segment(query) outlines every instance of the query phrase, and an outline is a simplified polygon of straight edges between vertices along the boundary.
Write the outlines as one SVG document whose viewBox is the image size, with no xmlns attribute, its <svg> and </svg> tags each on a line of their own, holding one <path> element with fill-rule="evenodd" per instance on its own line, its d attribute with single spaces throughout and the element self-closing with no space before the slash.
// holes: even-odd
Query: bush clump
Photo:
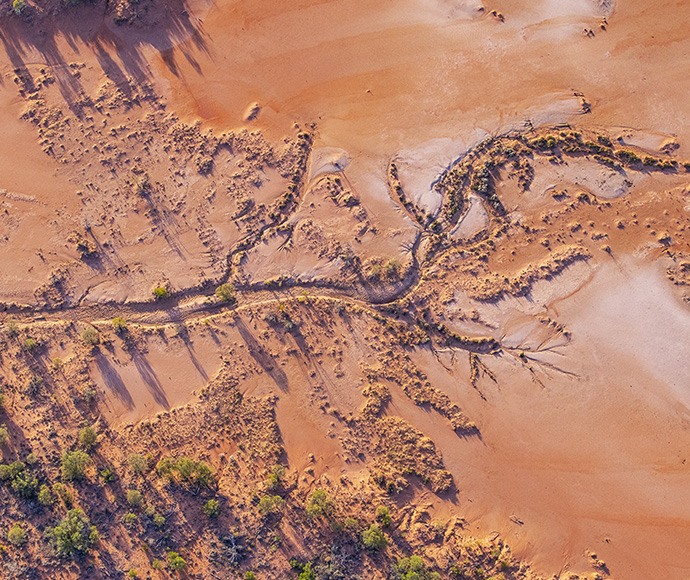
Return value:
<svg viewBox="0 0 690 580">
<path fill-rule="evenodd" d="M 80 431 L 79 436 L 79 441 L 81 446 L 88 451 L 92 449 L 96 445 L 97 439 L 97 434 L 94 428 L 90 426 L 87 426 Z"/>
<path fill-rule="evenodd" d="M 56 527 L 46 529 L 46 536 L 53 546 L 58 556 L 63 557 L 70 557 L 79 552 L 86 552 L 94 544 L 98 541 L 98 533 L 95 526 L 91 526 L 88 518 L 81 509 L 73 509 L 68 512 L 66 516 Z"/>
<path fill-rule="evenodd" d="M 82 332 L 81 336 L 82 340 L 86 345 L 90 346 L 94 346 L 98 345 L 100 341 L 100 337 L 98 331 L 92 327 L 88 327 Z"/>
<path fill-rule="evenodd" d="M 379 551 L 383 550 L 387 546 L 387 541 L 385 536 L 377 524 L 372 524 L 369 528 L 362 533 L 362 541 L 365 547 L 372 550 Z"/>
<path fill-rule="evenodd" d="M 127 490 L 127 501 L 130 506 L 135 508 L 139 508 L 143 505 L 144 501 L 143 495 L 137 490 Z"/>
<path fill-rule="evenodd" d="M 31 473 L 26 470 L 26 465 L 20 461 L 16 461 L 8 465 L 4 464 L 0 465 L 0 479 L 12 488 L 18 495 L 24 499 L 33 499 L 37 495 L 39 487 L 38 480 Z"/>
<path fill-rule="evenodd" d="M 279 496 L 264 495 L 260 500 L 257 506 L 259 513 L 264 516 L 267 516 L 278 511 L 282 507 L 284 500 Z"/>
<path fill-rule="evenodd" d="M 426 569 L 423 559 L 420 556 L 414 555 L 412 557 L 399 559 L 394 570 L 396 580 L 440 580 L 441 577 L 439 573 L 435 572 L 431 572 Z"/>
<path fill-rule="evenodd" d="M 71 452 L 65 452 L 62 457 L 61 473 L 63 479 L 68 481 L 77 480 L 82 480 L 85 476 L 87 467 L 91 464 L 91 460 L 88 454 L 80 450 L 78 450 Z"/>
<path fill-rule="evenodd" d="M 8 531 L 7 537 L 9 542 L 16 546 L 20 546 L 27 542 L 27 536 L 26 532 L 19 523 L 15 523 L 13 527 Z"/>
<path fill-rule="evenodd" d="M 218 501 L 214 499 L 210 499 L 204 504 L 203 511 L 206 516 L 210 518 L 217 518 L 220 512 L 220 505 Z"/>
<path fill-rule="evenodd" d="M 161 477 L 177 483 L 188 484 L 195 484 L 204 487 L 210 486 L 214 481 L 213 473 L 208 465 L 203 462 L 194 460 L 190 458 L 183 457 L 177 460 L 169 458 L 164 458 L 159 461 L 156 467 L 157 472 Z"/>
<path fill-rule="evenodd" d="M 215 291 L 215 295 L 222 301 L 230 303 L 236 301 L 236 289 L 234 285 L 230 283 L 226 283 L 217 287 Z"/>
<path fill-rule="evenodd" d="M 170 293 L 166 286 L 159 286 L 155 288 L 154 288 L 153 292 L 155 300 L 161 300 L 169 298 L 171 294 Z"/>
<path fill-rule="evenodd" d="M 331 516 L 334 510 L 335 505 L 332 499 L 328 496 L 326 492 L 318 488 L 311 496 L 306 507 L 307 514 L 311 517 Z"/>
<path fill-rule="evenodd" d="M 120 335 L 124 334 L 127 330 L 127 323 L 125 319 L 121 317 L 115 317 L 112 321 L 112 325 L 113 329 L 116 334 Z"/>
<path fill-rule="evenodd" d="M 183 570 L 186 566 L 186 561 L 176 552 L 170 551 L 168 554 L 168 561 L 171 569 L 175 571 L 179 571 Z"/>
</svg>

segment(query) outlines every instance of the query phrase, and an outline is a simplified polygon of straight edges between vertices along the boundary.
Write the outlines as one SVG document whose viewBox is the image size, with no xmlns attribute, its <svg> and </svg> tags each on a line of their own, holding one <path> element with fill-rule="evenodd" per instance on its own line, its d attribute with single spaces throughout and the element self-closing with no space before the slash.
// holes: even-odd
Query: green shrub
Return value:
<svg viewBox="0 0 690 580">
<path fill-rule="evenodd" d="M 8 430 L 4 424 L 0 427 L 0 445 L 3 445 L 8 442 L 9 438 L 9 434 Z"/>
<path fill-rule="evenodd" d="M 414 555 L 407 558 L 403 558 L 399 560 L 395 566 L 395 578 L 399 580 L 440 580 L 440 575 L 435 572 L 431 572 L 427 570 L 421 557 L 416 555 Z M 452 569 L 450 575 L 454 575 Z"/>
<path fill-rule="evenodd" d="M 24 347 L 27 351 L 31 352 L 35 350 L 38 346 L 38 345 L 37 341 L 31 338 L 27 338 L 24 343 Z"/>
<path fill-rule="evenodd" d="M 6 327 L 8 332 L 9 337 L 13 338 L 17 336 L 19 333 L 19 329 L 16 321 L 12 320 L 11 320 L 6 323 Z"/>
<path fill-rule="evenodd" d="M 183 570 L 186 566 L 186 561 L 176 552 L 172 551 L 168 553 L 168 561 L 170 566 L 174 571 L 178 571 Z"/>
<path fill-rule="evenodd" d="M 15 523 L 13 527 L 8 531 L 7 537 L 9 542 L 16 546 L 20 546 L 27 542 L 27 536 L 26 532 L 19 523 Z"/>
<path fill-rule="evenodd" d="M 130 467 L 134 474 L 142 474 L 145 470 L 147 466 L 146 462 L 142 454 L 138 453 L 135 453 L 128 455 L 127 460 Z"/>
<path fill-rule="evenodd" d="M 121 317 L 117 317 L 112 320 L 112 326 L 115 333 L 120 335 L 125 333 L 127 330 L 127 323 L 125 319 Z"/>
<path fill-rule="evenodd" d="M 333 500 L 329 498 L 325 491 L 318 489 L 311 495 L 306 508 L 307 514 L 311 517 L 331 516 L 335 506 Z"/>
<path fill-rule="evenodd" d="M 61 470 L 63 479 L 70 481 L 83 479 L 86 473 L 86 469 L 91 462 L 90 457 L 80 449 L 72 452 L 67 452 L 63 453 Z"/>
<path fill-rule="evenodd" d="M 154 570 L 161 570 L 163 564 L 161 560 L 155 559 L 151 562 L 151 565 Z"/>
<path fill-rule="evenodd" d="M 234 302 L 236 299 L 236 290 L 233 284 L 226 283 L 217 287 L 215 291 L 215 295 L 221 300 L 225 302 Z"/>
<path fill-rule="evenodd" d="M 387 528 L 391 523 L 391 519 L 388 508 L 384 506 L 378 506 L 376 513 L 376 520 L 381 523 L 382 527 Z"/>
<path fill-rule="evenodd" d="M 132 507 L 139 508 L 143 505 L 144 501 L 143 495 L 137 490 L 128 490 L 126 495 L 128 504 Z"/>
<path fill-rule="evenodd" d="M 63 366 L 63 362 L 61 358 L 59 357 L 54 357 L 52 361 L 52 366 L 55 371 L 59 371 L 61 370 Z"/>
<path fill-rule="evenodd" d="M 176 461 L 169 458 L 164 458 L 159 461 L 156 467 L 158 474 L 162 477 L 171 481 L 187 484 L 196 484 L 203 487 L 209 487 L 214 481 L 214 477 L 210 467 L 203 462 L 198 462 L 189 458 L 183 457 Z"/>
<path fill-rule="evenodd" d="M 50 489 L 47 485 L 42 485 L 38 494 L 38 500 L 40 504 L 47 507 L 53 504 L 54 498 L 53 494 Z"/>
<path fill-rule="evenodd" d="M 138 572 L 134 569 L 130 569 L 128 572 L 128 576 L 131 578 L 138 578 Z"/>
<path fill-rule="evenodd" d="M 91 526 L 88 519 L 82 510 L 78 509 L 71 509 L 67 514 L 65 518 L 54 528 L 50 528 L 46 529 L 46 536 L 53 546 L 57 554 L 61 557 L 69 557 L 78 552 L 86 552 L 92 545 L 98 541 L 98 534 L 95 526 Z"/>
<path fill-rule="evenodd" d="M 13 10 L 16 15 L 21 15 L 24 10 L 26 7 L 26 1 L 24 0 L 14 0 L 13 3 Z"/>
<path fill-rule="evenodd" d="M 266 482 L 267 490 L 271 492 L 277 491 L 282 485 L 282 479 L 285 473 L 285 468 L 281 465 L 276 465 L 271 471 L 268 476 Z"/>
<path fill-rule="evenodd" d="M 95 346 L 99 344 L 100 340 L 99 333 L 95 328 L 91 327 L 87 327 L 81 334 L 81 338 L 84 343 L 89 346 Z"/>
<path fill-rule="evenodd" d="M 63 502 L 67 509 L 71 509 L 73 504 L 73 496 L 70 490 L 63 484 L 58 482 L 53 485 L 53 490 Z"/>
<path fill-rule="evenodd" d="M 359 525 L 359 523 L 357 519 L 351 517 L 347 517 L 345 520 L 344 524 L 345 528 L 351 530 L 355 530 Z"/>
<path fill-rule="evenodd" d="M 37 495 L 39 486 L 38 481 L 30 472 L 26 471 L 26 467 L 24 463 L 20 461 L 16 461 L 8 465 L 4 464 L 0 465 L 0 479 L 8 485 L 19 495 L 25 499 L 33 499 Z"/>
<path fill-rule="evenodd" d="M 307 563 L 303 566 L 297 580 L 317 580 L 315 572 L 312 568 L 312 563 Z"/>
<path fill-rule="evenodd" d="M 155 527 L 162 528 L 165 524 L 165 517 L 158 513 L 154 513 L 152 520 Z"/>
<path fill-rule="evenodd" d="M 168 289 L 164 286 L 157 286 L 153 291 L 154 296 L 156 300 L 161 300 L 166 299 L 170 297 L 170 293 Z"/>
<path fill-rule="evenodd" d="M 87 426 L 80 431 L 79 436 L 79 441 L 81 446 L 88 451 L 92 449 L 96 445 L 97 439 L 97 434 L 94 428 L 90 426 Z"/>
<path fill-rule="evenodd" d="M 220 505 L 218 501 L 214 499 L 209 499 L 205 504 L 203 508 L 204 514 L 210 518 L 214 518 L 218 517 L 220 510 Z"/>
<path fill-rule="evenodd" d="M 363 532 L 362 539 L 364 546 L 368 549 L 379 551 L 385 548 L 387 544 L 387 541 L 385 536 L 377 524 L 372 524 L 368 529 Z"/>
<path fill-rule="evenodd" d="M 11 486 L 16 493 L 25 499 L 31 499 L 35 498 L 38 492 L 39 488 L 38 480 L 33 475 L 26 471 L 22 471 L 13 478 Z"/>
<path fill-rule="evenodd" d="M 256 577 L 252 571 L 247 571 L 244 576 L 245 580 L 256 580 Z"/>
<path fill-rule="evenodd" d="M 139 518 L 136 514 L 132 512 L 128 512 L 128 513 L 124 515 L 122 519 L 122 523 L 126 526 L 131 528 L 132 527 L 137 523 Z"/>
<path fill-rule="evenodd" d="M 257 506 L 257 509 L 261 515 L 266 516 L 276 512 L 283 506 L 284 500 L 279 496 L 264 495 L 260 500 Z"/>
<path fill-rule="evenodd" d="M 108 468 L 103 469 L 100 473 L 102 479 L 104 483 L 111 483 L 116 479 L 116 475 L 113 469 L 108 467 Z"/>
</svg>

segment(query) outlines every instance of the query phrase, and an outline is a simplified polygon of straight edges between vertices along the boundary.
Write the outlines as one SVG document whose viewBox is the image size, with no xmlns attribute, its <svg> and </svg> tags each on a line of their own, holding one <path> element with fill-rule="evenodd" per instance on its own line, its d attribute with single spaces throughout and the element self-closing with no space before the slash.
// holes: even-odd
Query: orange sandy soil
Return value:
<svg viewBox="0 0 690 580">
<path fill-rule="evenodd" d="M 17 520 L 29 528 L 29 549 L 6 548 L 3 577 L 68 578 L 120 577 L 132 567 L 147 577 L 174 577 L 150 566 L 171 545 L 188 560 L 188 578 L 290 577 L 290 557 L 326 565 L 323 555 L 337 545 L 345 577 L 385 578 L 396 558 L 418 552 L 441 577 L 683 579 L 690 575 L 689 353 L 690 319 L 690 150 L 689 3 L 571 0 L 389 0 L 140 2 L 135 4 L 29 5 L 18 16 L 6 5 L 0 18 L 0 334 L 0 377 L 10 441 L 2 447 L 5 462 L 37 455 L 41 482 L 59 481 L 59 456 L 87 423 L 101 434 L 93 464 L 118 468 L 118 489 L 99 483 L 95 468 L 74 490 L 78 503 L 101 529 L 101 541 L 84 560 L 68 565 L 53 558 L 41 532 L 66 511 L 47 512 L 3 489 L 2 533 Z M 155 476 L 154 462 L 167 455 L 201 458 L 215 469 L 216 486 L 200 495 L 222 499 L 220 520 L 205 527 L 199 499 Z M 144 515 L 136 530 L 118 522 L 128 510 L 123 493 L 135 486 L 177 526 L 172 538 L 152 530 Z M 302 513 L 306 498 L 319 487 L 338 498 L 337 518 L 358 517 L 360 527 L 343 539 L 332 522 L 313 522 Z M 364 552 L 358 537 L 379 503 L 389 506 L 394 520 L 385 554 Z M 277 462 L 287 466 L 283 513 L 260 518 L 254 503 L 266 491 L 265 474 Z M 255 549 L 236 568 L 212 555 L 230 529 Z M 153 454 L 147 480 L 129 473 L 125 457 L 136 452 Z M 237 287 L 236 301 L 222 302 L 213 291 L 222 282 Z M 92 348 L 79 337 L 88 326 L 98 330 L 100 343 Z M 116 334 L 110 320 L 124 316 L 129 330 Z M 165 287 L 171 296 L 155 301 L 155 287 Z"/>
</svg>

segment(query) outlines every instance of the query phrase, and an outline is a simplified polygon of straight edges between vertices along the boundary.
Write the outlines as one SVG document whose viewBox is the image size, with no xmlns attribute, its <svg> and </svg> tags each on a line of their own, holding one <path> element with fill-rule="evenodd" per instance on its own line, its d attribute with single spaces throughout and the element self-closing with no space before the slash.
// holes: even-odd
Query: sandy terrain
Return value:
<svg viewBox="0 0 690 580">
<path fill-rule="evenodd" d="M 17 522 L 29 535 L 25 543 L 8 540 L 0 554 L 3 578 L 52 578 L 177 577 L 169 552 L 182 554 L 187 578 L 317 578 L 403 578 L 395 563 L 416 553 L 441 578 L 687 579 L 690 506 L 688 337 L 690 333 L 690 81 L 685 73 L 690 6 L 677 2 L 559 0 L 236 1 L 37 3 L 28 0 L 0 13 L 0 353 L 2 449 L 0 536 Z M 100 539 L 74 560 L 57 557 L 48 532 L 75 505 L 99 529 Z M 167 458 L 189 457 L 209 464 L 214 476 L 203 483 L 164 467 Z M 92 456 L 84 481 L 71 481 L 61 467 L 62 454 L 80 447 Z M 332 499 L 317 517 L 304 509 L 317 488 Z M 37 483 L 32 493 L 7 465 L 20 460 Z M 367 545 L 367 529 L 379 522 L 387 547 Z M 78 433 L 94 425 L 99 442 L 85 446 Z M 54 502 L 39 502 L 38 485 L 51 486 Z M 212 498 L 221 506 L 217 519 L 201 509 Z M 126 491 L 141 490 L 146 504 L 134 505 Z M 142 470 L 132 468 L 131 454 L 142 454 Z M 391 524 L 375 509 L 387 506 Z"/>
</svg>

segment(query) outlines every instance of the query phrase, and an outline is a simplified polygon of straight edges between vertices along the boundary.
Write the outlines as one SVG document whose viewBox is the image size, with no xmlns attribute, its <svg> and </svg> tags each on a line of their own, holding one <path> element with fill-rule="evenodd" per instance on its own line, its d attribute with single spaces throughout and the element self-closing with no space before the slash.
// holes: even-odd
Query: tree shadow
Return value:
<svg viewBox="0 0 690 580">
<path fill-rule="evenodd" d="M 169 411 L 170 406 L 161 383 L 153 369 L 145 357 L 137 349 L 131 349 L 130 354 L 131 358 L 134 363 L 136 368 L 145 384 L 146 384 L 156 403 Z"/>
<path fill-rule="evenodd" d="M 68 107 L 77 115 L 82 114 L 78 102 L 85 91 L 79 75 L 74 74 L 69 61 L 91 51 L 105 75 L 126 95 L 131 91 L 130 81 L 142 82 L 153 78 L 148 58 L 151 50 L 157 51 L 173 74 L 179 74 L 172 53 L 181 43 L 208 55 L 207 36 L 201 25 L 201 21 L 189 12 L 186 0 L 146 0 L 145 10 L 131 18 L 131 22 L 118 25 L 107 0 L 97 0 L 89 5 L 62 6 L 58 15 L 37 14 L 32 23 L 29 19 L 5 18 L 0 33 L 0 45 L 15 70 L 26 70 L 29 66 L 44 65 L 51 67 L 58 88 Z M 190 53 L 182 51 L 198 75 L 202 69 Z M 60 45 L 65 42 L 67 50 Z"/>
<path fill-rule="evenodd" d="M 278 367 L 271 356 L 258 341 L 253 335 L 242 319 L 236 318 L 236 326 L 242 338 L 247 345 L 249 353 L 261 367 L 274 381 L 279 388 L 284 392 L 288 392 L 288 380 L 284 371 Z"/>
<path fill-rule="evenodd" d="M 95 358 L 96 364 L 103 378 L 105 384 L 110 390 L 125 407 L 128 411 L 134 408 L 134 401 L 119 373 L 110 363 L 105 355 L 99 353 Z"/>
</svg>

